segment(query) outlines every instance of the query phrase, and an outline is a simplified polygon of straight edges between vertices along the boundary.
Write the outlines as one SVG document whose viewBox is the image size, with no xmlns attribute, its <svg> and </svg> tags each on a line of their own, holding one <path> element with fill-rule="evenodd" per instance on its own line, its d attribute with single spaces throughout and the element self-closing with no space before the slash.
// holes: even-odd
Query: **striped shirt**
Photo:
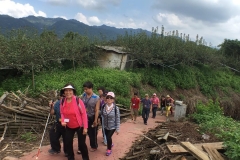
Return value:
<svg viewBox="0 0 240 160">
<path fill-rule="evenodd" d="M 102 116 L 104 117 L 104 128 L 108 130 L 111 130 L 116 129 L 118 132 L 120 128 L 120 112 L 118 107 L 114 104 L 114 106 L 110 112 L 108 113 L 107 114 L 106 108 L 107 108 L 105 104 L 104 108 L 102 112 Z M 116 108 L 116 112 L 115 110 Z"/>
</svg>

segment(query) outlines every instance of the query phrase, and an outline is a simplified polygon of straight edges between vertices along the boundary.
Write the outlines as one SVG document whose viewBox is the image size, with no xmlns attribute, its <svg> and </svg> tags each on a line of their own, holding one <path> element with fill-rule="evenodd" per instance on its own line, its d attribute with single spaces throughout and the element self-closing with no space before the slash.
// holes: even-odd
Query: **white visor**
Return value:
<svg viewBox="0 0 240 160">
<path fill-rule="evenodd" d="M 76 89 L 72 87 L 74 86 L 71 85 L 69 85 L 63 88 L 64 89 Z"/>
</svg>

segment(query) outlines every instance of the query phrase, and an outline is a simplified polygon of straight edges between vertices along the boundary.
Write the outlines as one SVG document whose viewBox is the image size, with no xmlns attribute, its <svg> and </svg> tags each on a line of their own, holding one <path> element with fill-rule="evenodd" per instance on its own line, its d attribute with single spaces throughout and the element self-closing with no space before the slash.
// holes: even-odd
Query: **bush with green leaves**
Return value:
<svg viewBox="0 0 240 160">
<path fill-rule="evenodd" d="M 37 137 L 36 136 L 31 133 L 33 132 L 27 132 L 21 135 L 21 139 L 27 142 L 35 141 Z"/>
<path fill-rule="evenodd" d="M 239 131 L 240 123 L 236 121 L 229 117 L 225 117 L 222 110 L 217 102 L 214 103 L 214 102 L 210 100 L 208 104 L 204 105 L 201 103 L 198 104 L 196 108 L 196 113 L 190 116 L 199 123 L 201 130 L 201 132 L 209 132 L 214 134 L 220 139 L 224 142 L 224 146 L 226 147 L 226 151 L 225 153 L 230 159 L 235 160 L 239 160 L 240 158 L 240 149 L 239 145 L 240 137 Z"/>
<path fill-rule="evenodd" d="M 34 90 L 29 87 L 29 91 L 32 95 L 36 95 L 42 92 L 52 90 L 60 90 L 65 84 L 70 82 L 74 84 L 76 88 L 78 96 L 83 93 L 83 86 L 82 88 L 83 83 L 87 81 L 91 81 L 94 85 L 94 91 L 97 92 L 97 87 L 103 86 L 107 88 L 107 90 L 115 92 L 116 96 L 116 102 L 125 105 L 129 106 L 129 100 L 131 96 L 130 91 L 131 86 L 136 86 L 134 87 L 140 88 L 141 81 L 141 77 L 139 74 L 131 72 L 122 71 L 115 69 L 104 69 L 97 67 L 93 68 L 76 68 L 76 70 L 68 70 L 64 71 L 58 70 L 42 72 L 42 73 L 35 76 L 35 85 L 36 89 Z M 2 88 L 4 88 L 0 90 L 11 91 L 23 90 L 32 85 L 30 76 L 31 75 L 27 76 L 26 75 L 21 77 L 8 79 L 2 82 Z"/>
</svg>

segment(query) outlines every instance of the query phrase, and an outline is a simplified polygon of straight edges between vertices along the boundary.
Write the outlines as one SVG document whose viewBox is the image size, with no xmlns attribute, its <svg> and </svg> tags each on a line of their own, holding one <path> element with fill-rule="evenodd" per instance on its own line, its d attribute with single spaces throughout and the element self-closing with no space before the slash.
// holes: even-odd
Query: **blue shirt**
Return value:
<svg viewBox="0 0 240 160">
<path fill-rule="evenodd" d="M 150 108 L 151 104 L 151 100 L 149 99 L 145 99 L 145 98 L 141 100 L 142 104 L 143 104 L 143 108 Z"/>
<path fill-rule="evenodd" d="M 54 105 L 54 113 L 56 116 L 56 121 L 59 122 L 60 117 L 61 119 L 60 110 L 60 100 L 58 100 Z"/>
</svg>

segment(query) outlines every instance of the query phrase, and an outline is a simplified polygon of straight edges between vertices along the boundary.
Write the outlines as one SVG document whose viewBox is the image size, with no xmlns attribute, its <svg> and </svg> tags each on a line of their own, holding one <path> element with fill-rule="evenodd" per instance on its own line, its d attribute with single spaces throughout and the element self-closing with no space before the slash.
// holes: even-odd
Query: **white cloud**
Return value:
<svg viewBox="0 0 240 160">
<path fill-rule="evenodd" d="M 75 17 L 75 19 L 85 24 L 89 25 L 89 23 L 86 16 L 81 13 L 77 13 Z"/>
<path fill-rule="evenodd" d="M 90 24 L 100 24 L 102 22 L 97 18 L 99 17 L 93 16 L 91 17 L 89 17 L 88 20 Z"/>
<path fill-rule="evenodd" d="M 17 3 L 13 1 L 9 0 L 0 0 L 0 14 L 4 14 L 17 18 L 25 17 L 31 15 L 38 16 L 47 17 L 46 13 L 45 13 L 42 11 L 35 12 L 34 7 L 27 3 L 28 4 L 23 4 Z"/>
<path fill-rule="evenodd" d="M 104 22 L 103 20 L 103 24 L 110 26 L 116 26 L 116 23 L 109 20 L 105 20 Z"/>
<path fill-rule="evenodd" d="M 77 3 L 85 8 L 92 9 L 106 9 L 107 7 L 107 6 L 111 5 L 115 5 L 115 6 L 121 3 L 121 0 L 76 0 Z"/>
<path fill-rule="evenodd" d="M 186 26 L 179 17 L 174 14 L 166 14 L 160 13 L 156 16 L 156 20 L 159 22 L 166 22 L 170 25 L 174 26 L 181 27 L 185 26 L 186 28 Z"/>
<path fill-rule="evenodd" d="M 54 15 L 53 18 L 62 18 L 66 20 L 67 20 L 67 17 L 66 16 L 62 16 Z"/>
<path fill-rule="evenodd" d="M 86 17 L 83 13 L 78 13 L 75 15 L 75 19 L 85 24 L 90 25 L 97 25 L 101 24 L 101 22 L 97 16 Z"/>
</svg>

